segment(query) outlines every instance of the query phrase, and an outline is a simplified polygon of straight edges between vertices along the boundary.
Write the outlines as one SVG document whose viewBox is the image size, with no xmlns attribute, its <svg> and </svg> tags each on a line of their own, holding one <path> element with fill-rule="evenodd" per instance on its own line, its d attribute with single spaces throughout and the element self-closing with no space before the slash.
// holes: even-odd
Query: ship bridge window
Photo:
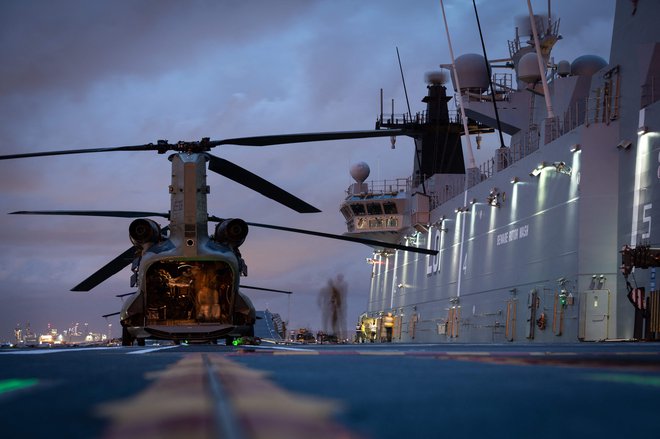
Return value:
<svg viewBox="0 0 660 439">
<path fill-rule="evenodd" d="M 360 203 L 350 204 L 351 209 L 355 215 L 364 215 L 365 213 L 365 209 L 363 204 Z"/>
<path fill-rule="evenodd" d="M 368 203 L 367 206 L 367 210 L 368 214 L 373 215 L 383 214 L 382 213 L 382 208 L 380 203 Z"/>
<path fill-rule="evenodd" d="M 346 220 L 350 220 L 353 216 L 352 212 L 351 214 L 351 208 L 350 210 L 348 206 L 343 206 L 340 210 Z"/>
<path fill-rule="evenodd" d="M 385 202 L 387 203 L 383 203 L 383 207 L 385 215 L 386 214 L 397 214 L 397 207 L 395 203 L 391 202 Z"/>
</svg>

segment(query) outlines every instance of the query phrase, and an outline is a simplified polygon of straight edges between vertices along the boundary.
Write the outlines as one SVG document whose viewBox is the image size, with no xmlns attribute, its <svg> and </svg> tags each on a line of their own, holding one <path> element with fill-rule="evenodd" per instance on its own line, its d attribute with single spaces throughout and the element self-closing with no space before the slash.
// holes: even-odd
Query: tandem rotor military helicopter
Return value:
<svg viewBox="0 0 660 439">
<path fill-rule="evenodd" d="M 165 140 L 141 145 L 28 153 L 0 156 L 0 160 L 62 155 L 130 151 L 155 151 L 162 155 L 171 151 L 172 180 L 169 189 L 171 204 L 169 213 L 128 211 L 19 211 L 12 214 L 69 215 L 136 218 L 128 227 L 132 246 L 72 289 L 72 291 L 88 291 L 131 264 L 131 287 L 138 289 L 125 301 L 120 314 L 123 345 L 144 345 L 146 339 L 205 341 L 216 341 L 223 338 L 229 343 L 236 337 L 254 335 L 255 309 L 249 298 L 240 291 L 240 276 L 247 276 L 247 266 L 239 250 L 248 233 L 248 226 L 261 227 L 357 242 L 380 248 L 397 249 L 426 254 L 436 254 L 436 251 L 359 238 L 264 224 L 248 223 L 240 219 L 225 219 L 209 215 L 207 209 L 207 195 L 210 191 L 206 181 L 206 168 L 258 192 L 300 213 L 321 212 L 302 200 L 234 163 L 208 153 L 212 148 L 223 145 L 265 146 L 279 144 L 406 135 L 412 135 L 401 130 L 385 130 L 292 134 L 213 140 L 205 138 L 200 141 L 171 143 Z M 163 227 L 148 217 L 163 217 L 170 223 Z M 208 222 L 218 223 L 209 237 Z"/>
</svg>

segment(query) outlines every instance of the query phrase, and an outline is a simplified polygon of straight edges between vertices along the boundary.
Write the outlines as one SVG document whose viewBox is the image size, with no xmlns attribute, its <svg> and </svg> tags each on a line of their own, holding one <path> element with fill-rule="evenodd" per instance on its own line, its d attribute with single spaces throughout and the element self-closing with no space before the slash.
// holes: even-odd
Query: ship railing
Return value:
<svg viewBox="0 0 660 439">
<path fill-rule="evenodd" d="M 494 73 L 492 76 L 493 85 L 497 94 L 504 94 L 507 98 L 503 100 L 508 100 L 508 94 L 513 91 L 516 91 L 513 87 L 513 75 L 510 73 Z"/>
<path fill-rule="evenodd" d="M 434 188 L 429 194 L 429 207 L 431 211 L 449 200 L 459 195 L 463 192 L 465 188 L 464 184 L 444 184 L 438 188 Z"/>
<path fill-rule="evenodd" d="M 576 101 L 574 105 L 570 107 L 561 115 L 553 119 L 546 120 L 544 143 L 549 143 L 580 126 L 584 125 L 588 126 L 592 124 L 601 123 L 607 124 L 614 120 L 618 119 L 619 115 L 618 101 L 606 94 L 596 93 L 596 96 L 580 101 Z M 660 99 L 660 95 L 656 99 Z"/>
<path fill-rule="evenodd" d="M 496 173 L 495 160 L 494 157 L 490 159 L 478 166 L 479 170 L 480 179 L 482 181 L 491 177 Z"/>
<path fill-rule="evenodd" d="M 522 141 L 513 143 L 508 148 L 500 148 L 496 150 L 496 154 L 491 158 L 479 165 L 476 177 L 469 181 L 469 186 L 471 187 L 494 176 L 497 173 L 514 163 L 522 159 L 539 148 L 538 136 L 534 134 L 529 136 Z M 432 210 L 454 197 L 461 194 L 465 188 L 465 184 L 461 182 L 451 184 L 444 184 L 438 188 L 434 187 L 430 189 L 430 208 Z"/>
<path fill-rule="evenodd" d="M 397 178 L 397 179 L 374 181 L 367 182 L 368 190 L 364 195 L 365 198 L 377 196 L 395 196 L 400 193 L 405 192 L 409 192 L 411 187 L 411 178 Z M 350 196 L 350 193 L 347 189 L 346 193 Z"/>
<path fill-rule="evenodd" d="M 492 98 L 487 88 L 471 88 L 469 89 L 463 90 L 462 96 L 468 102 L 492 102 Z M 494 84 L 495 90 L 495 101 L 509 101 L 511 92 L 515 91 L 514 89 L 508 86 Z M 456 93 L 454 96 L 456 104 L 460 105 L 461 100 Z"/>
<path fill-rule="evenodd" d="M 536 26 L 539 32 L 539 39 L 542 40 L 549 36 L 556 38 L 559 34 L 559 29 L 560 19 L 558 19 L 553 22 L 551 21 L 545 22 L 546 18 L 540 15 L 535 15 Z M 508 42 L 510 57 L 513 58 L 522 48 L 518 26 L 516 27 L 514 40 L 508 40 Z M 531 37 L 526 39 L 530 39 Z"/>
<path fill-rule="evenodd" d="M 430 118 L 427 111 L 416 112 L 414 115 L 409 115 L 405 113 L 396 114 L 396 113 L 384 115 L 384 114 L 379 115 L 378 120 L 378 124 L 381 126 L 393 127 L 391 126 L 400 126 L 412 124 L 424 124 L 433 122 Z M 449 110 L 448 113 L 450 123 L 461 123 L 461 119 L 458 110 Z"/>
<path fill-rule="evenodd" d="M 392 126 L 405 125 L 412 123 L 425 123 L 426 119 L 426 114 L 418 112 L 411 117 L 406 113 L 384 115 L 384 114 L 379 115 L 378 121 L 380 125 L 388 126 Z"/>
</svg>

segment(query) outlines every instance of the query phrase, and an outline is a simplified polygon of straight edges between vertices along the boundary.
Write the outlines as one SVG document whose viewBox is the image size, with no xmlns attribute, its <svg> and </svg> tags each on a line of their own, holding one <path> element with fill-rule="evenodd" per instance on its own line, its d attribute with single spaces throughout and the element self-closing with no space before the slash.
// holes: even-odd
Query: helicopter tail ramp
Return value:
<svg viewBox="0 0 660 439">
<path fill-rule="evenodd" d="M 204 324 L 196 324 L 194 325 L 179 325 L 175 326 L 167 325 L 151 325 L 143 328 L 151 337 L 149 338 L 168 340 L 205 341 L 223 338 L 235 328 L 234 325 Z"/>
</svg>

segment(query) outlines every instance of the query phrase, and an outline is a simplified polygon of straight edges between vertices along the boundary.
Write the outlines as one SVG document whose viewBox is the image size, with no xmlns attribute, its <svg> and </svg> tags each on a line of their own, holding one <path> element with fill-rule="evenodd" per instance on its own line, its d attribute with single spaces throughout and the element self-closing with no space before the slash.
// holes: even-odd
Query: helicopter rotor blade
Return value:
<svg viewBox="0 0 660 439">
<path fill-rule="evenodd" d="M 87 292 L 117 273 L 130 264 L 135 258 L 136 247 L 132 246 L 77 285 L 70 290 L 74 291 Z M 134 211 L 99 211 L 59 210 L 57 211 L 22 211 L 12 212 L 9 214 L 26 215 L 57 215 L 80 216 L 115 217 L 134 218 L 153 216 L 169 218 L 169 214 L 156 212 Z M 161 233 L 165 233 L 169 230 L 169 226 L 166 226 L 161 229 Z"/>
<path fill-rule="evenodd" d="M 87 292 L 89 291 L 120 271 L 130 264 L 135 258 L 136 247 L 132 246 L 115 258 L 77 285 L 70 290 L 72 291 L 83 292 Z"/>
<path fill-rule="evenodd" d="M 120 271 L 132 263 L 136 256 L 136 247 L 132 246 L 84 280 L 73 288 L 70 291 L 89 291 L 95 287 Z M 169 230 L 169 226 L 165 226 L 161 230 L 162 235 L 166 234 Z M 128 295 L 135 293 L 125 294 Z"/>
<path fill-rule="evenodd" d="M 163 148 L 150 143 L 141 145 L 100 148 L 66 150 L 48 151 L 6 155 L 0 155 L 0 160 L 4 160 L 22 158 L 65 155 L 107 152 L 124 151 L 161 151 Z"/>
<path fill-rule="evenodd" d="M 403 130 L 399 129 L 390 129 L 386 130 L 375 130 L 334 132 L 311 133 L 289 134 L 260 136 L 226 139 L 210 142 L 211 146 L 226 145 L 257 146 L 268 146 L 272 145 L 335 140 L 342 140 L 381 137 L 389 137 L 407 134 Z"/>
<path fill-rule="evenodd" d="M 132 295 L 137 294 L 137 291 L 134 292 L 126 293 L 115 295 L 115 297 L 121 298 Z"/>
<path fill-rule="evenodd" d="M 300 213 L 318 213 L 320 210 L 266 180 L 239 166 L 227 160 L 208 154 L 209 162 L 209 170 L 217 173 L 249 188 Z"/>
<path fill-rule="evenodd" d="M 169 214 L 160 212 L 132 211 L 111 211 L 89 210 L 58 210 L 54 211 L 19 211 L 8 213 L 14 215 L 56 215 L 79 216 L 111 217 L 133 218 L 150 217 L 160 217 L 169 218 Z"/>
<path fill-rule="evenodd" d="M 381 241 L 344 235 L 339 235 L 302 229 L 280 226 L 275 225 L 246 222 L 249 226 L 290 232 L 304 234 L 321 237 L 346 241 L 359 243 L 371 246 L 382 247 L 429 255 L 437 255 L 439 250 L 434 250 L 408 246 Z M 224 219 L 215 216 L 209 215 L 209 221 L 218 222 L 224 221 Z"/>
<path fill-rule="evenodd" d="M 114 152 L 156 151 L 161 154 L 170 151 L 179 151 L 198 152 L 207 151 L 216 146 L 223 145 L 264 146 L 284 144 L 323 141 L 383 137 L 390 137 L 415 134 L 401 129 L 378 130 L 306 133 L 246 137 L 216 140 L 211 141 L 208 137 L 199 141 L 187 142 L 183 141 L 171 144 L 166 140 L 158 140 L 156 144 L 152 143 L 147 144 L 112 147 L 79 149 L 46 151 L 5 155 L 0 155 L 0 160 L 37 157 L 95 153 Z"/>
<path fill-rule="evenodd" d="M 250 286 L 241 284 L 240 287 L 242 289 L 247 289 L 258 290 L 263 291 L 280 293 L 285 294 L 292 294 L 292 292 L 291 291 L 287 291 L 274 289 L 258 287 Z"/>
<path fill-rule="evenodd" d="M 119 315 L 121 312 L 118 311 L 118 312 L 111 313 L 103 315 L 100 317 L 106 318 L 112 316 Z"/>
</svg>

